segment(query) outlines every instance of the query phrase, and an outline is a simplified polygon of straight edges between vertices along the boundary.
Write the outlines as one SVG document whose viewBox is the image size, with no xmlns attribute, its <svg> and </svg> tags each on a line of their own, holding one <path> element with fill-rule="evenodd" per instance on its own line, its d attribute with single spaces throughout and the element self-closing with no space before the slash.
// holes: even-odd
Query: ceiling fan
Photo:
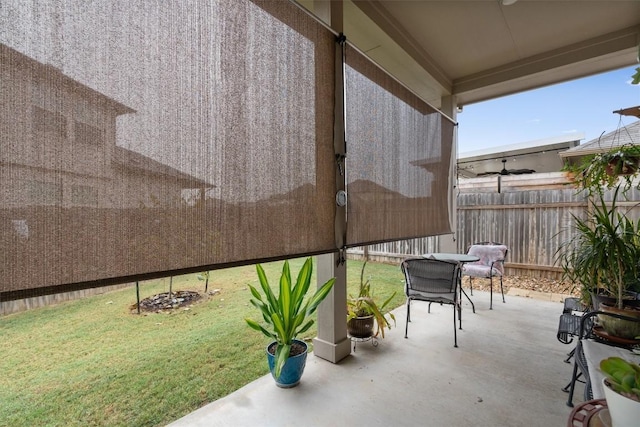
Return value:
<svg viewBox="0 0 640 427">
<path fill-rule="evenodd" d="M 502 158 L 503 169 L 498 172 L 489 172 L 479 173 L 478 176 L 495 175 L 515 175 L 535 173 L 535 170 L 529 169 L 507 169 L 506 164 L 507 160 Z"/>
</svg>

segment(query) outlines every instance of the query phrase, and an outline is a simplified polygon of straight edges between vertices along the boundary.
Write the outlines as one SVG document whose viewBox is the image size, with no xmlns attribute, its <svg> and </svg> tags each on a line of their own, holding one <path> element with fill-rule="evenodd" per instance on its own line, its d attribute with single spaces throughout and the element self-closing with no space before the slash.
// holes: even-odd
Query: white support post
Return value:
<svg viewBox="0 0 640 427">
<path fill-rule="evenodd" d="M 346 263 L 340 264 L 340 255 L 336 253 L 317 257 L 317 273 L 318 283 L 322 284 L 334 276 L 336 281 L 332 291 L 318 308 L 318 335 L 313 341 L 313 354 L 331 362 L 336 363 L 351 354 L 351 342 L 347 336 L 346 315 L 347 317 L 346 304 L 347 293 L 346 288 Z"/>
<path fill-rule="evenodd" d="M 347 357 L 351 351 L 351 343 L 347 335 L 346 318 L 347 314 L 346 307 L 347 292 L 346 287 L 346 262 L 342 257 L 347 255 L 343 252 L 317 256 L 317 278 L 319 287 L 331 278 L 335 277 L 336 281 L 332 291 L 318 308 L 318 335 L 313 341 L 314 348 L 313 353 L 319 357 L 335 363 Z M 334 125 L 334 147 L 337 155 L 344 155 L 345 140 L 344 129 L 344 103 L 342 79 L 337 77 L 342 74 L 342 56 L 340 46 L 336 55 L 336 121 Z M 342 1 L 315 1 L 317 15 L 338 32 L 342 32 L 343 22 L 342 16 L 343 10 Z M 344 244 L 344 239 L 346 227 L 346 207 L 336 206 L 335 229 L 336 247 L 341 248 Z M 336 192 L 345 189 L 344 158 L 337 158 L 338 162 L 336 169 Z"/>
</svg>

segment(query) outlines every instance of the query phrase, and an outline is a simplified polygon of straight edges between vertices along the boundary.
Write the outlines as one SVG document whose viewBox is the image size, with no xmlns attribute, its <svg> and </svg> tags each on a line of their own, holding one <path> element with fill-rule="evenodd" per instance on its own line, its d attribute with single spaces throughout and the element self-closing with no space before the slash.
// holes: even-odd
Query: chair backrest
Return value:
<svg viewBox="0 0 640 427">
<path fill-rule="evenodd" d="M 409 297 L 421 297 L 425 299 L 432 297 L 436 298 L 447 297 L 453 300 L 455 297 L 459 274 L 459 265 L 455 262 L 424 258 L 405 259 L 401 265 L 405 278 L 405 294 Z"/>
<path fill-rule="evenodd" d="M 480 242 L 469 246 L 467 254 L 476 256 L 480 258 L 480 260 L 469 264 L 482 265 L 488 267 L 492 266 L 499 271 L 502 276 L 504 273 L 504 263 L 495 261 L 504 261 L 508 252 L 507 246 L 500 243 L 492 242 Z"/>
</svg>

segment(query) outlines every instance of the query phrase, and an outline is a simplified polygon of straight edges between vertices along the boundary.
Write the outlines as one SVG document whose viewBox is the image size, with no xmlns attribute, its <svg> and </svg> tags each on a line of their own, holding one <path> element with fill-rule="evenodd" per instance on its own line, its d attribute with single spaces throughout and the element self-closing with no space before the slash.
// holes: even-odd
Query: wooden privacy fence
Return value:
<svg viewBox="0 0 640 427">
<path fill-rule="evenodd" d="M 356 259 L 366 259 L 379 262 L 398 264 L 405 258 L 416 255 L 432 252 L 437 252 L 439 247 L 439 239 L 437 235 L 433 237 L 421 238 L 378 244 L 362 247 L 351 248 L 347 251 L 349 258 Z"/>
<path fill-rule="evenodd" d="M 554 263 L 556 252 L 561 243 L 571 238 L 572 215 L 583 217 L 586 211 L 587 201 L 585 194 L 577 192 L 562 173 L 556 174 L 543 174 L 500 176 L 460 180 L 457 201 L 457 250 L 464 252 L 471 243 L 483 241 L 494 241 L 506 244 L 509 249 L 506 266 L 507 274 L 537 277 L 560 278 L 562 269 Z"/>
<path fill-rule="evenodd" d="M 578 193 L 563 172 L 521 175 L 494 176 L 459 180 L 457 198 L 457 233 L 456 237 L 457 251 L 463 253 L 473 242 L 492 241 L 505 243 L 509 248 L 506 266 L 506 274 L 557 279 L 561 277 L 562 270 L 555 262 L 556 251 L 562 243 L 568 241 L 572 236 L 573 215 L 583 218 L 587 214 L 588 202 L 586 193 Z M 368 247 L 368 258 L 388 262 L 398 261 L 406 256 L 439 251 L 439 237 L 430 237 L 410 241 L 381 244 Z M 638 205 L 640 194 L 635 188 L 628 193 L 628 200 L 617 202 L 618 208 L 637 220 L 640 216 Z M 356 256 L 364 256 L 364 250 L 359 248 L 350 252 Z M 608 192 L 605 200 L 611 200 L 612 192 Z"/>
</svg>

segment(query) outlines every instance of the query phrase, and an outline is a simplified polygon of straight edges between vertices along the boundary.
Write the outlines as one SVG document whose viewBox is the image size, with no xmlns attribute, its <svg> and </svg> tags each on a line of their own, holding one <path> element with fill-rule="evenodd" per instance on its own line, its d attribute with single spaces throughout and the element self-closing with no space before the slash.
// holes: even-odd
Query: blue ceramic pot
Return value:
<svg viewBox="0 0 640 427">
<path fill-rule="evenodd" d="M 305 367 L 308 347 L 305 342 L 298 340 L 293 341 L 305 347 L 304 353 L 288 358 L 284 365 L 279 378 L 275 378 L 274 374 L 275 356 L 269 353 L 268 349 L 273 343 L 269 344 L 266 349 L 269 368 L 277 386 L 283 388 L 289 388 L 297 386 L 299 383 Z"/>
</svg>

